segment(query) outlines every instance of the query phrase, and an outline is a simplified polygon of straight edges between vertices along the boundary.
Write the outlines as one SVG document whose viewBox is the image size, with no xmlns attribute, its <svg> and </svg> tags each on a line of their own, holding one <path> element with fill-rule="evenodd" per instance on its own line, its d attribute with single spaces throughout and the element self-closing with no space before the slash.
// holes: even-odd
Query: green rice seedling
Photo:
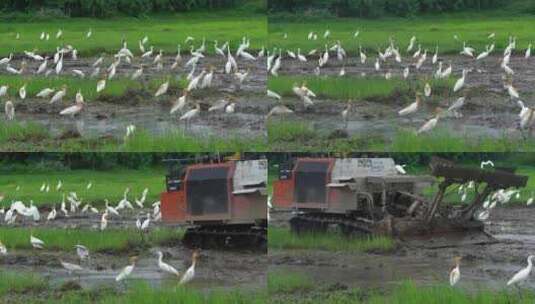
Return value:
<svg viewBox="0 0 535 304">
<path fill-rule="evenodd" d="M 268 232 L 268 243 L 270 248 L 275 249 L 311 249 L 333 251 L 358 252 L 377 251 L 388 251 L 393 250 L 395 246 L 395 242 L 392 238 L 381 236 L 377 236 L 361 238 L 349 238 L 340 234 L 332 233 L 310 233 L 296 234 L 287 229 L 277 228 L 270 228 Z"/>
</svg>

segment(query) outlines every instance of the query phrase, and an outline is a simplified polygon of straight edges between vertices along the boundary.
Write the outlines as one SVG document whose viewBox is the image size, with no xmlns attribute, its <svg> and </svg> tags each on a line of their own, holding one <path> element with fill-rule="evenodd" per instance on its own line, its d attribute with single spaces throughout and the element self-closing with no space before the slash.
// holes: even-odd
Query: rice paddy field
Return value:
<svg viewBox="0 0 535 304">
<path fill-rule="evenodd" d="M 528 83 L 533 77 L 532 40 L 528 25 L 533 19 L 532 15 L 506 9 L 502 11 L 469 12 L 419 16 L 414 18 L 380 18 L 376 20 L 352 18 L 324 18 L 306 15 L 294 19 L 275 14 L 269 18 L 269 44 L 276 58 L 271 63 L 267 85 L 269 89 L 282 97 L 279 102 L 294 112 L 285 116 L 283 125 L 276 122 L 267 126 L 272 151 L 328 151 L 451 152 L 533 151 L 533 136 L 531 124 L 519 118 L 523 106 L 530 107 L 533 91 Z M 305 87 L 311 92 L 307 101 L 294 90 Z M 509 69 L 504 71 L 504 56 Z M 462 51 L 469 47 L 468 55 Z M 463 78 L 463 70 L 468 72 Z"/>
<path fill-rule="evenodd" d="M 443 233 L 411 237 L 403 235 L 385 237 L 380 235 L 372 236 L 349 237 L 336 224 L 329 225 L 324 232 L 296 232 L 292 230 L 291 219 L 303 212 L 277 206 L 273 197 L 270 211 L 268 287 L 272 303 L 284 303 L 289 301 L 300 303 L 529 303 L 534 296 L 531 291 L 532 281 L 528 279 L 522 285 L 513 287 L 506 284 L 515 273 L 527 265 L 526 259 L 531 253 L 531 225 L 525 217 L 533 215 L 533 207 L 529 201 L 533 197 L 535 170 L 530 164 L 530 154 L 512 153 L 507 157 L 500 153 L 480 154 L 481 161 L 494 160 L 497 167 L 516 167 L 516 174 L 528 177 L 527 186 L 520 189 L 518 196 L 513 195 L 507 203 L 498 205 L 483 222 L 485 233 L 496 241 L 484 242 L 478 235 L 467 232 L 450 235 Z M 395 154 L 382 154 L 396 159 L 396 163 L 403 164 L 408 175 L 423 176 L 432 174 L 430 168 L 425 165 L 418 154 Z M 446 191 L 442 207 L 448 209 L 466 204 L 475 198 L 475 192 L 452 187 Z M 449 273 L 454 265 L 452 259 L 457 256 L 462 257 L 460 265 L 461 279 L 454 287 L 450 286 Z M 422 196 L 430 200 L 436 193 L 441 179 L 437 179 L 430 187 L 422 189 Z M 457 162 L 464 167 L 480 168 L 480 161 L 465 159 Z M 272 183 L 278 179 L 278 162 L 274 160 L 270 174 Z M 435 156 L 455 159 L 461 155 L 443 153 Z M 293 153 L 294 157 L 309 157 L 315 154 Z"/>
<path fill-rule="evenodd" d="M 166 168 L 139 165 L 140 169 L 126 169 L 118 165 L 112 166 L 113 160 L 106 160 L 110 169 L 90 169 L 90 163 L 83 169 L 69 168 L 78 161 L 71 159 L 70 164 L 46 161 L 23 165 L 16 162 L 2 161 L 1 200 L 0 206 L 0 247 L 7 251 L 0 253 L 0 303 L 147 303 L 267 303 L 268 297 L 265 280 L 266 259 L 264 252 L 248 249 L 198 248 L 186 246 L 183 242 L 186 229 L 193 226 L 185 223 L 172 224 L 161 220 L 160 194 L 166 191 Z M 21 203 L 27 208 L 34 206 L 40 215 L 38 219 L 15 212 L 9 207 Z M 193 251 L 199 254 L 193 281 L 179 283 L 193 262 Z M 160 252 L 164 262 L 178 271 L 177 275 L 162 271 L 158 259 Z M 128 265 L 136 265 L 124 281 L 116 279 Z M 82 258 L 76 248 L 80 245 L 89 253 L 89 257 Z M 35 238 L 43 242 L 38 249 L 31 240 Z M 100 154 L 93 157 L 121 157 L 120 155 Z M 135 207 L 121 207 L 125 200 Z M 8 219 L 14 212 L 16 219 L 12 222 Z M 110 211 L 106 202 L 117 212 Z M 143 230 L 139 225 L 148 227 Z"/>
<path fill-rule="evenodd" d="M 190 152 L 205 151 L 268 150 L 264 124 L 266 75 L 263 60 L 267 35 L 267 19 L 265 15 L 239 10 L 212 11 L 138 17 L 118 17 L 101 20 L 86 18 L 32 19 L 3 21 L 7 24 L 0 36 L 3 42 L 0 57 L 5 58 L 0 70 L 0 97 L 4 115 L 0 151 L 106 151 L 123 152 L 186 151 Z M 232 68 L 226 72 L 227 54 L 232 56 Z"/>
</svg>

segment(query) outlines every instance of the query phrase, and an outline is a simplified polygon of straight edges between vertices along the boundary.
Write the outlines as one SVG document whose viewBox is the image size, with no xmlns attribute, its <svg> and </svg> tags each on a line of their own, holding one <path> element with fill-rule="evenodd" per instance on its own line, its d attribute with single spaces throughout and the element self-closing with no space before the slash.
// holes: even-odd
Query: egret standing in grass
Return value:
<svg viewBox="0 0 535 304">
<path fill-rule="evenodd" d="M 10 120 L 14 120 L 15 114 L 15 108 L 13 102 L 8 100 L 5 104 L 5 111 L 6 119 L 12 121 Z"/>
<path fill-rule="evenodd" d="M 5 245 L 0 241 L 0 255 L 7 255 L 7 249 Z"/>
<path fill-rule="evenodd" d="M 45 244 L 43 241 L 37 238 L 32 235 L 30 237 L 30 242 L 33 248 L 38 249 L 43 249 Z"/>
</svg>

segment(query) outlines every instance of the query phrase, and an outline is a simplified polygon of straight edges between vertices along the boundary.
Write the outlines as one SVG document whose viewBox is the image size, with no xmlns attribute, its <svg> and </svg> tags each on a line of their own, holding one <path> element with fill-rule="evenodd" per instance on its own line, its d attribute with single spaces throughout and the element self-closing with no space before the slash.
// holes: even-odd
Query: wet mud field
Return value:
<svg viewBox="0 0 535 304">
<path fill-rule="evenodd" d="M 163 260 L 174 267 L 182 274 L 191 264 L 192 249 L 184 246 L 180 240 L 165 241 L 162 245 L 151 247 L 139 247 L 126 250 L 114 251 L 91 252 L 89 261 L 80 262 L 74 248 L 70 251 L 46 250 L 46 238 L 44 250 L 25 250 L 9 249 L 8 256 L 0 256 L 0 266 L 3 270 L 30 273 L 37 273 L 45 277 L 53 287 L 60 288 L 71 281 L 82 288 L 90 289 L 107 286 L 126 287 L 133 281 L 137 280 L 146 282 L 155 287 L 177 287 L 178 278 L 163 272 L 159 269 L 157 252 L 162 251 L 164 255 Z M 202 249 L 200 259 L 196 269 L 196 278 L 188 285 L 198 290 L 207 291 L 218 289 L 263 290 L 266 284 L 266 273 L 267 265 L 266 254 L 258 251 L 240 250 Z M 100 215 L 85 215 L 66 218 L 58 216 L 56 220 L 47 223 L 43 222 L 38 225 L 29 222 L 16 224 L 9 227 L 25 227 L 29 230 L 33 227 L 90 230 L 98 231 Z M 109 218 L 108 229 L 128 229 L 132 234 L 141 236 L 134 226 L 137 216 L 145 215 L 150 209 L 123 214 Z M 122 269 L 129 264 L 129 256 L 139 256 L 135 269 L 125 284 L 115 282 L 115 278 Z M 81 265 L 85 271 L 70 273 L 61 266 L 60 260 Z M 164 228 L 181 228 L 178 226 L 172 226 L 157 222 L 151 222 L 151 229 Z M 79 240 L 82 245 L 84 240 Z"/>
<path fill-rule="evenodd" d="M 163 70 L 158 71 L 151 60 L 134 59 L 132 64 L 122 63 L 118 66 L 115 78 L 108 81 L 108 85 L 121 79 L 129 79 L 133 72 L 143 64 L 144 70 L 143 75 L 135 81 L 141 82 L 141 88 L 129 90 L 123 96 L 113 97 L 105 94 L 106 90 L 94 100 L 86 98 L 86 104 L 82 114 L 76 118 L 59 116 L 59 111 L 74 103 L 74 98 L 64 98 L 63 102 L 50 105 L 49 100 L 29 96 L 23 101 L 14 99 L 17 121 L 35 122 L 45 126 L 54 136 L 60 136 L 65 133 L 73 133 L 86 138 L 113 137 L 121 139 L 124 135 L 127 126 L 132 124 L 155 135 L 164 135 L 171 132 L 181 131 L 189 135 L 218 136 L 245 136 L 256 137 L 265 133 L 264 126 L 265 115 L 268 111 L 265 94 L 266 74 L 264 60 L 248 61 L 237 59 L 239 72 L 249 71 L 249 75 L 241 85 L 234 75 L 224 74 L 225 57 L 208 56 L 200 60 L 195 70 L 195 77 L 203 70 L 209 71 L 212 66 L 215 70 L 211 88 L 195 90 L 188 95 L 186 108 L 173 114 L 168 113 L 174 102 L 184 93 L 171 86 L 166 95 L 154 97 L 157 88 L 170 75 L 172 79 L 184 81 L 192 69 L 183 65 L 191 58 L 185 54 L 178 67 L 171 71 L 175 56 L 163 57 Z M 77 77 L 72 74 L 72 70 L 76 69 L 86 73 L 85 79 L 96 89 L 96 82 L 101 78 L 100 74 L 92 79 L 89 75 L 94 71 L 93 63 L 99 58 L 65 59 L 62 76 Z M 232 99 L 236 104 L 235 113 L 227 114 L 222 111 L 207 112 L 208 108 L 221 99 Z M 201 114 L 192 120 L 186 131 L 184 121 L 179 121 L 179 117 L 193 107 L 197 102 L 201 107 Z M 29 82 L 40 62 L 28 61 L 28 72 L 20 77 L 28 77 Z M 112 60 L 108 55 L 101 66 L 101 73 L 106 70 Z M 21 59 L 12 61 L 12 66 L 20 67 Z M 78 88 L 67 88 L 71 94 Z M 0 74 L 6 74 L 5 70 L 1 69 Z M 57 77 L 52 73 L 49 78 Z"/>
<path fill-rule="evenodd" d="M 333 286 L 339 289 L 357 288 L 388 293 L 403 281 L 412 280 L 420 286 L 431 286 L 435 284 L 448 284 L 449 273 L 454 257 L 461 256 L 461 280 L 458 286 L 469 291 L 504 289 L 508 280 L 519 270 L 527 266 L 527 257 L 535 251 L 535 223 L 531 220 L 535 214 L 535 209 L 522 207 L 496 208 L 485 223 L 485 231 L 491 234 L 499 242 L 482 245 L 469 245 L 439 248 L 430 248 L 427 243 L 423 243 L 398 241 L 397 248 L 391 253 L 349 253 L 314 250 L 269 250 L 269 271 L 288 271 L 302 273 L 312 279 L 318 285 L 328 289 Z M 270 226 L 287 227 L 287 221 L 291 216 L 288 212 L 271 212 Z M 535 287 L 534 280 L 528 280 L 524 285 L 529 288 Z"/>
<path fill-rule="evenodd" d="M 500 66 L 501 57 L 491 56 L 480 61 L 457 55 L 439 56 L 445 70 L 451 63 L 453 83 L 461 77 L 463 69 L 469 69 L 464 88 L 459 92 L 453 94 L 453 84 L 451 88 L 432 88 L 432 97 L 424 99 L 423 106 L 418 112 L 407 117 L 399 117 L 397 112 L 414 101 L 414 91 L 409 95 L 405 92 L 394 92 L 392 96 L 360 100 L 354 103 L 346 126 L 341 117 L 341 113 L 347 104 L 347 100 L 338 100 L 320 97 L 313 99 L 316 105 L 305 111 L 301 101 L 297 97 L 288 99 L 288 104 L 295 104 L 298 119 L 311 122 L 316 131 L 330 134 L 333 130 L 344 129 L 351 135 L 366 134 L 392 138 L 399 129 L 416 130 L 432 117 L 437 107 L 446 109 L 460 97 L 466 97 L 465 105 L 461 110 L 462 117 L 445 116 L 439 122 L 438 127 L 446 128 L 454 135 L 475 137 L 479 136 L 492 137 L 522 137 L 519 127 L 519 118 L 520 108 L 516 102 L 511 100 L 503 84 L 503 70 Z M 375 58 L 369 58 L 364 65 L 360 63 L 360 59 L 353 57 L 340 61 L 333 59 L 321 69 L 320 77 L 337 77 L 343 66 L 346 72 L 345 77 L 365 77 L 384 78 L 385 73 L 390 72 L 393 78 L 401 79 L 405 67 L 409 66 L 410 74 L 407 81 L 412 83 L 432 80 L 439 64 L 431 65 L 431 55 L 421 69 L 416 71 L 414 59 L 403 58 L 403 63 L 396 63 L 391 59 L 381 63 L 381 70 L 375 71 Z M 526 59 L 522 56 L 512 56 L 510 66 L 515 72 L 513 83 L 526 106 L 533 106 L 533 85 L 535 81 L 535 61 Z M 284 59 L 278 75 L 293 76 L 313 76 L 318 61 L 312 57 L 305 63 Z"/>
</svg>

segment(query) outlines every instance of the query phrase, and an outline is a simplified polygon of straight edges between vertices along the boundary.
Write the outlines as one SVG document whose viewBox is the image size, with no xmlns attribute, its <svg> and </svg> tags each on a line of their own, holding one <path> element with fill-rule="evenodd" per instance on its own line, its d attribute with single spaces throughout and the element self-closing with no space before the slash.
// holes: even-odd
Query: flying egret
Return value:
<svg viewBox="0 0 535 304">
<path fill-rule="evenodd" d="M 488 161 L 482 161 L 480 165 L 480 168 L 483 169 L 484 169 L 485 166 L 489 166 L 494 167 L 494 163 L 490 160 L 486 160 Z"/>
<path fill-rule="evenodd" d="M 399 174 L 404 175 L 406 174 L 406 169 L 405 171 L 406 164 L 400 165 L 396 164 L 395 167 L 396 170 Z"/>
</svg>

